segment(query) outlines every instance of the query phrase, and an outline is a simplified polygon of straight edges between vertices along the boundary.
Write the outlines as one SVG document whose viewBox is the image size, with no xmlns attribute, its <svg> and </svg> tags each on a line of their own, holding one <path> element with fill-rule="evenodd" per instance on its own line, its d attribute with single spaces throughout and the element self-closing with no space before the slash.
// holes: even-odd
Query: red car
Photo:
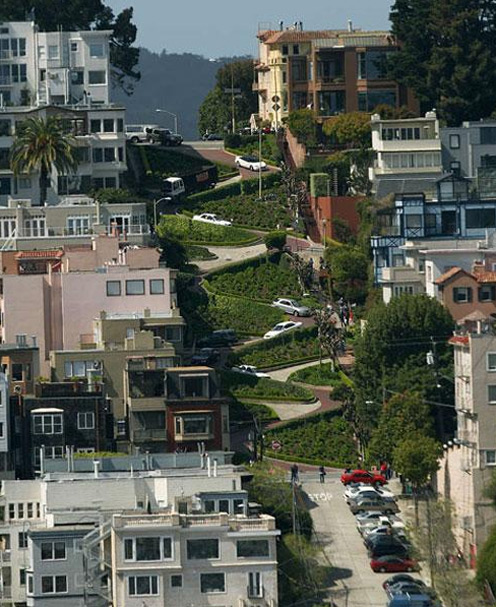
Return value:
<svg viewBox="0 0 496 607">
<path fill-rule="evenodd" d="M 398 572 L 413 571 L 418 569 L 418 563 L 414 559 L 404 558 L 392 555 L 387 555 L 374 558 L 370 561 L 370 566 L 374 572 Z"/>
<path fill-rule="evenodd" d="M 387 484 L 387 480 L 381 475 L 382 474 L 369 472 L 365 470 L 352 470 L 346 471 L 341 475 L 341 482 L 345 485 L 353 483 L 360 483 L 374 485 L 383 485 Z"/>
</svg>

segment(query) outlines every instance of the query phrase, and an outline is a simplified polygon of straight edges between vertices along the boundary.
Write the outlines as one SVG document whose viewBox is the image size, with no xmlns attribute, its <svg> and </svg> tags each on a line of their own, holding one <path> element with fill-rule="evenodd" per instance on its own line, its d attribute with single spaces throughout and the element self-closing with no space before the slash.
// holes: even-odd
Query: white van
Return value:
<svg viewBox="0 0 496 607">
<path fill-rule="evenodd" d="M 125 134 L 126 140 L 133 143 L 144 142 L 151 142 L 155 140 L 152 134 L 154 129 L 161 128 L 157 125 L 125 125 Z"/>
<path fill-rule="evenodd" d="M 164 195 L 168 197 L 175 198 L 182 196 L 185 192 L 185 188 L 184 184 L 183 179 L 175 177 L 171 177 L 163 180 L 163 191 Z"/>
</svg>

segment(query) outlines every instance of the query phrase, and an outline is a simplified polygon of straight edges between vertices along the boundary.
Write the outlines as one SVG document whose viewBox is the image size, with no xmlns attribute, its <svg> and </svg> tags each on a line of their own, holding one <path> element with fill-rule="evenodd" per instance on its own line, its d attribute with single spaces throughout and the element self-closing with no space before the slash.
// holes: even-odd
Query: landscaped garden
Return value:
<svg viewBox="0 0 496 607">
<path fill-rule="evenodd" d="M 319 347 L 317 337 L 317 331 L 315 327 L 296 330 L 272 339 L 258 342 L 254 344 L 248 345 L 230 354 L 229 361 L 233 366 L 237 364 L 247 364 L 254 365 L 260 368 L 266 368 L 278 366 L 285 366 L 289 364 L 318 359 L 319 355 Z"/>
<path fill-rule="evenodd" d="M 185 245 L 186 255 L 189 262 L 200 261 L 207 261 L 217 259 L 217 256 L 208 249 L 208 248 L 197 245 Z"/>
<path fill-rule="evenodd" d="M 351 425 L 335 412 L 331 412 L 293 421 L 265 433 L 266 445 L 268 449 L 272 441 L 277 440 L 282 446 L 281 450 L 270 455 L 277 458 L 319 465 L 325 465 L 335 467 L 342 467 L 355 466 L 357 462 L 357 453 Z"/>
<path fill-rule="evenodd" d="M 263 257 L 227 267 L 209 275 L 208 283 L 206 287 L 213 292 L 236 295 L 248 298 L 252 301 L 257 300 L 271 302 L 277 297 L 302 295 L 297 276 L 291 266 L 291 260 L 287 254 L 276 254 L 269 257 Z"/>
<path fill-rule="evenodd" d="M 258 157 L 259 149 L 259 139 L 258 135 L 239 135 L 235 134 L 226 136 L 224 141 L 226 149 L 238 155 L 253 155 Z M 261 153 L 262 159 L 269 163 L 277 166 L 283 159 L 277 143 L 275 134 L 263 134 L 261 140 Z"/>
<path fill-rule="evenodd" d="M 259 238 L 254 234 L 249 231 L 234 227 L 221 226 L 192 220 L 190 218 L 180 215 L 163 215 L 157 228 L 158 237 L 167 236 L 180 241 L 183 244 L 201 244 L 214 246 L 243 245 L 253 244 Z"/>
<path fill-rule="evenodd" d="M 272 422 L 280 420 L 277 413 L 269 407 L 262 404 L 254 403 L 245 403 L 236 400 L 230 404 L 229 409 L 230 422 L 253 422 L 253 417 L 256 417 L 263 422 Z"/>
<path fill-rule="evenodd" d="M 319 386 L 335 386 L 341 383 L 342 379 L 339 371 L 334 371 L 331 363 L 323 363 L 301 369 L 291 374 L 289 378 L 291 381 L 304 383 Z"/>
<path fill-rule="evenodd" d="M 249 399 L 273 401 L 302 402 L 310 402 L 315 399 L 313 393 L 309 390 L 303 387 L 287 382 L 276 381 L 268 378 L 259 378 L 237 372 L 227 371 L 221 372 L 221 382 L 223 391 L 228 394 L 242 400 Z"/>
</svg>

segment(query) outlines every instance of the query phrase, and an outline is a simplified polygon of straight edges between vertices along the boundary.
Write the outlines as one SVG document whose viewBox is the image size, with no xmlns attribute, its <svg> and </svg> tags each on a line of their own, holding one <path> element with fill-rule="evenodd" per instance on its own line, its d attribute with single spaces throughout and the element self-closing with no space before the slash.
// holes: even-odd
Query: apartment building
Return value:
<svg viewBox="0 0 496 607">
<path fill-rule="evenodd" d="M 450 339 L 454 349 L 455 375 L 455 401 L 457 420 L 457 430 L 455 439 L 446 446 L 440 469 L 437 475 L 437 487 L 440 494 L 444 497 L 451 500 L 455 511 L 454 528 L 459 547 L 468 562 L 475 567 L 475 558 L 496 521 L 496 513 L 490 499 L 484 497 L 484 488 L 490 481 L 496 462 L 496 417 L 493 412 L 496 401 L 496 338 L 489 329 L 489 324 L 479 320 L 474 332 L 456 335 Z"/>
<path fill-rule="evenodd" d="M 34 22 L 7 22 L 0 26 L 0 205 L 5 206 L 10 198 L 33 200 L 33 205 L 56 204 L 62 195 L 88 193 L 91 189 L 118 188 L 122 185 L 122 175 L 127 170 L 124 128 L 125 108 L 110 103 L 110 60 L 109 39 L 112 32 L 101 30 L 74 32 L 39 32 Z M 53 169 L 46 201 L 40 201 L 39 175 L 35 173 L 28 175 L 14 176 L 9 167 L 8 154 L 19 125 L 28 118 L 45 118 L 56 115 L 75 138 L 78 167 L 75 174 L 60 175 Z"/>
<path fill-rule="evenodd" d="M 302 24 L 298 22 L 285 30 L 281 22 L 279 30 L 263 29 L 258 32 L 259 51 L 254 88 L 258 93 L 259 103 L 259 119 L 270 122 L 277 129 L 291 111 L 308 107 L 316 111 L 323 118 L 346 112 L 359 111 L 372 111 L 377 105 L 386 104 L 396 108 L 405 106 L 417 114 L 418 104 L 409 90 L 388 78 L 385 67 L 388 55 L 396 51 L 399 45 L 388 31 L 368 31 L 354 30 L 351 23 L 347 30 L 304 31 Z"/>
</svg>

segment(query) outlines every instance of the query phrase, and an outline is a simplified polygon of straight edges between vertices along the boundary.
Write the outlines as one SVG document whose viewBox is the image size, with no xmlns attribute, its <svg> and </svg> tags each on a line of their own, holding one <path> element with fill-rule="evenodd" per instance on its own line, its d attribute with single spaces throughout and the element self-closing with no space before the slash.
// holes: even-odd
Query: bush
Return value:
<svg viewBox="0 0 496 607">
<path fill-rule="evenodd" d="M 304 458 L 309 463 L 332 465 L 338 467 L 345 467 L 355 465 L 357 460 L 357 453 L 351 425 L 333 411 L 296 421 L 269 431 L 265 433 L 267 446 L 274 440 L 278 440 L 281 444 L 281 449 L 277 454 L 283 456 Z"/>
<path fill-rule="evenodd" d="M 281 382 L 266 378 L 258 378 L 231 371 L 223 371 L 221 375 L 222 388 L 227 394 L 239 399 L 254 399 L 280 401 L 301 401 L 309 402 L 314 400 L 314 395 L 310 390 L 293 384 L 289 382 Z"/>
<path fill-rule="evenodd" d="M 263 422 L 271 422 L 278 421 L 279 418 L 276 412 L 268 406 L 261 404 L 238 402 L 240 401 L 233 401 L 229 407 L 229 417 L 231 422 L 253 422 L 253 417 L 256 417 Z"/>
<path fill-rule="evenodd" d="M 217 259 L 216 255 L 208 250 L 208 248 L 196 245 L 186 245 L 185 250 L 188 261 L 205 261 Z"/>
<path fill-rule="evenodd" d="M 266 368 L 274 366 L 283 365 L 315 359 L 319 358 L 319 350 L 317 338 L 317 331 L 315 327 L 290 332 L 285 335 L 254 344 L 245 346 L 230 355 L 229 360 L 232 365 L 241 364 L 247 364 L 254 365 L 261 368 Z"/>
<path fill-rule="evenodd" d="M 249 136 L 229 135 L 224 139 L 225 148 L 239 155 L 253 155 L 258 157 L 259 149 L 259 139 L 258 135 Z M 274 134 L 263 134 L 261 140 L 261 154 L 262 158 L 272 164 L 277 165 L 283 159 Z"/>
<path fill-rule="evenodd" d="M 290 381 L 305 383 L 313 385 L 332 386 L 339 384 L 342 380 L 338 371 L 333 371 L 331 363 L 324 363 L 302 369 L 293 373 L 289 376 Z"/>
<path fill-rule="evenodd" d="M 286 243 L 287 236 L 286 232 L 280 231 L 269 232 L 264 238 L 264 242 L 268 250 L 274 249 L 282 251 Z"/>
<path fill-rule="evenodd" d="M 261 336 L 276 324 L 285 318 L 281 311 L 263 304 L 243 299 L 220 295 L 210 295 L 206 312 L 205 310 L 207 320 L 213 329 L 232 328 L 239 334 L 253 336 Z"/>
<path fill-rule="evenodd" d="M 292 134 L 297 138 L 299 142 L 303 144 L 307 147 L 315 147 L 317 144 L 317 125 L 315 113 L 313 110 L 307 109 L 300 109 L 289 113 L 287 124 Z"/>
<path fill-rule="evenodd" d="M 287 296 L 296 296 L 301 293 L 296 273 L 284 265 L 284 257 L 276 255 L 269 258 L 259 258 L 244 269 L 239 266 L 232 266 L 211 274 L 209 278 L 209 288 L 216 292 L 250 298 L 250 300 L 273 301 L 276 297 Z"/>
<path fill-rule="evenodd" d="M 120 188 L 122 189 L 101 189 L 94 192 L 93 196 L 101 203 L 115 204 L 124 203 L 132 203 L 149 202 L 148 200 L 136 194 L 129 190 Z"/>
<path fill-rule="evenodd" d="M 179 241 L 183 244 L 195 244 L 199 243 L 207 245 L 232 245 L 251 244 L 257 240 L 257 236 L 245 230 L 233 227 L 222 226 L 195 221 L 180 215 L 163 215 L 157 228 L 157 233 L 159 237 L 168 236 Z"/>
<path fill-rule="evenodd" d="M 258 190 L 258 179 L 246 179 L 241 182 L 237 182 L 213 189 L 209 191 L 197 193 L 189 196 L 186 203 L 194 207 L 197 202 L 207 202 L 219 200 L 234 196 L 240 196 L 242 193 L 247 194 L 257 194 Z M 280 172 L 275 172 L 262 175 L 263 188 L 264 192 L 279 185 L 281 181 L 281 176 Z"/>
</svg>

